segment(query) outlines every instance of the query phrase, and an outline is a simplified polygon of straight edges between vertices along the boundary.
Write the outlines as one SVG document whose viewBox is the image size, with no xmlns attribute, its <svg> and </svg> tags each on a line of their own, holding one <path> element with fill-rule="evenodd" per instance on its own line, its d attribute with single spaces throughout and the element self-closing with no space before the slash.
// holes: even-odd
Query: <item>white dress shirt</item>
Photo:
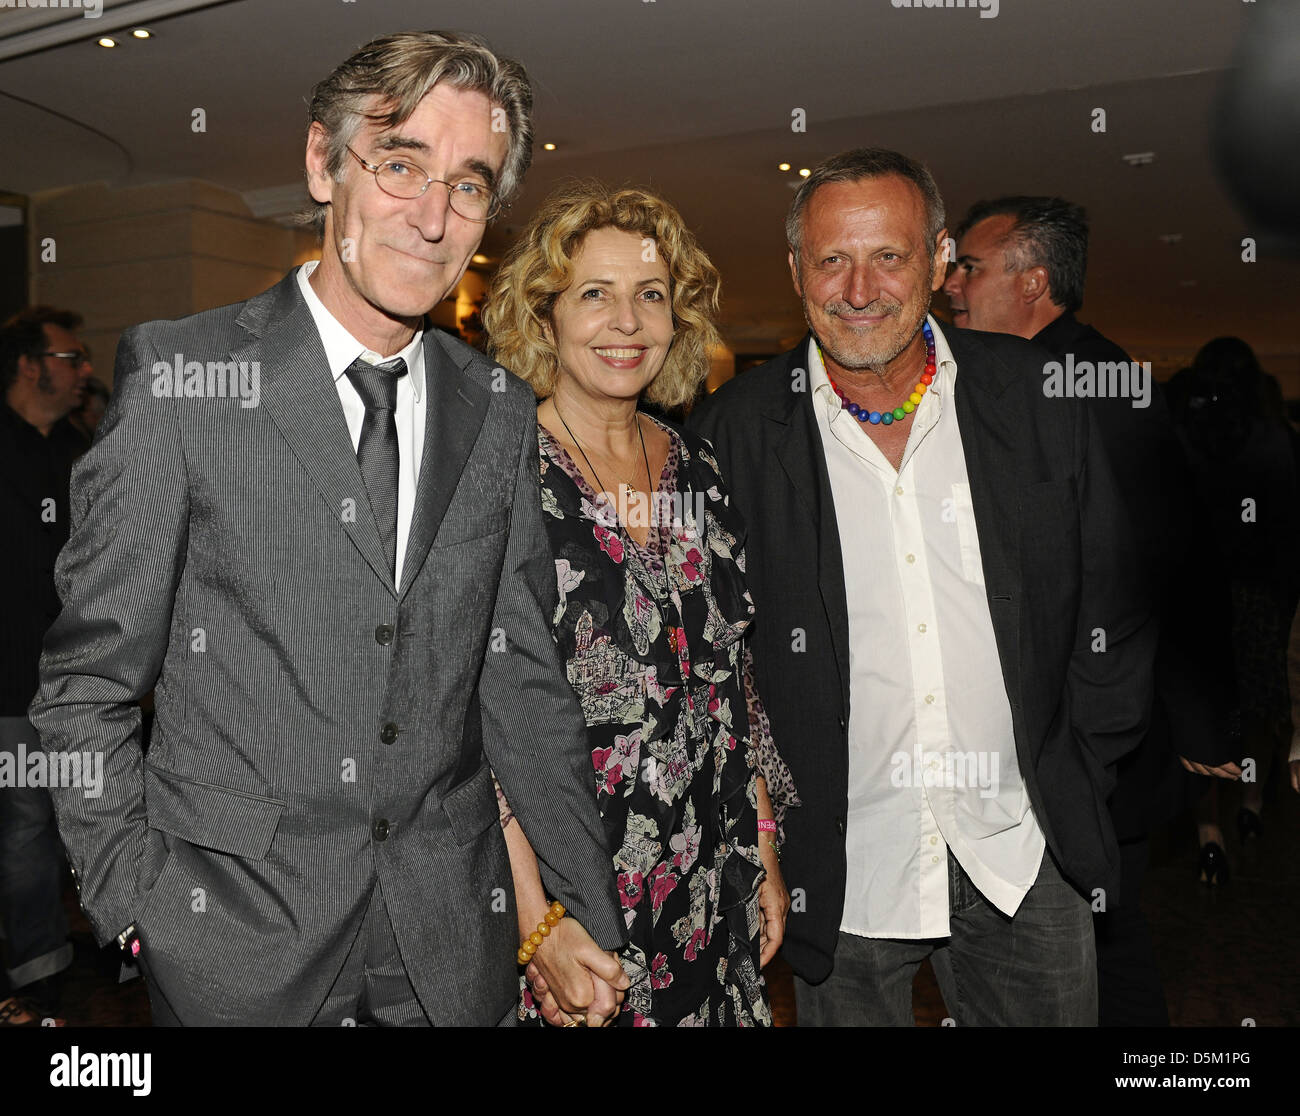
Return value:
<svg viewBox="0 0 1300 1116">
<path fill-rule="evenodd" d="M 1011 713 L 988 607 L 966 464 L 952 393 L 958 369 L 938 324 L 932 319 L 938 374 L 916 410 L 898 473 L 833 391 L 817 343 L 810 340 L 808 364 L 816 418 L 827 462 L 843 557 L 849 626 L 851 703 L 844 932 L 880 938 L 936 938 L 949 936 L 948 848 L 986 899 L 1011 916 L 1037 877 L 1045 844 L 1018 770 Z"/>
<path fill-rule="evenodd" d="M 400 586 L 405 552 L 412 519 L 424 445 L 426 409 L 425 376 L 422 345 L 423 330 L 417 330 L 411 341 L 397 354 L 382 355 L 368 349 L 345 329 L 324 305 L 308 280 L 319 261 L 309 261 L 298 270 L 297 280 L 314 320 L 325 351 L 330 372 L 334 380 L 354 450 L 358 447 L 365 414 L 364 403 L 345 372 L 358 357 L 374 364 L 400 356 L 405 360 L 408 372 L 398 380 L 395 418 L 399 451 L 399 473 L 395 583 Z"/>
</svg>

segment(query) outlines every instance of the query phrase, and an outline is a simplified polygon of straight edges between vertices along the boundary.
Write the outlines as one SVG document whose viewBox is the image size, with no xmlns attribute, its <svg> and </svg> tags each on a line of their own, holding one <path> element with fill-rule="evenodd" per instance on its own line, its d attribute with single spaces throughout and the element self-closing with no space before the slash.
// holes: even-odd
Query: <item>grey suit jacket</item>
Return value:
<svg viewBox="0 0 1300 1116">
<path fill-rule="evenodd" d="M 525 384 L 435 329 L 423 336 L 428 396 L 425 449 L 401 585 L 393 585 L 320 338 L 293 274 L 249 302 L 126 331 L 117 354 L 114 397 L 95 444 L 72 476 L 73 533 L 56 566 L 62 613 L 47 635 L 32 718 L 47 751 L 103 753 L 105 790 L 95 799 L 72 787 L 54 791 L 58 819 L 87 915 L 101 944 L 135 922 L 153 980 L 184 1023 L 306 1024 L 322 1003 L 354 939 L 371 889 L 378 878 L 415 991 L 434 1023 L 495 1024 L 517 994 L 514 896 L 489 763 L 538 855 L 546 885 L 607 949 L 625 940 L 579 706 L 565 678 L 549 628 L 556 578 L 540 514 L 534 396 Z M 254 408 L 230 398 L 170 398 L 167 369 L 178 361 L 257 362 L 261 396 Z M 139 699 L 155 688 L 156 725 L 147 757 L 141 753 Z"/>
</svg>

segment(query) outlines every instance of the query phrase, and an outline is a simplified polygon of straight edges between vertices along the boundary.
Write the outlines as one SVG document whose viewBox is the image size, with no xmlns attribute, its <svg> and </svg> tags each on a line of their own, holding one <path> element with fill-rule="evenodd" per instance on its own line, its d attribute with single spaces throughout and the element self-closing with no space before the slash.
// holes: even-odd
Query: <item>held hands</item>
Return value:
<svg viewBox="0 0 1300 1116">
<path fill-rule="evenodd" d="M 574 1025 L 573 1020 L 585 1021 L 586 1026 L 606 1026 L 618 1015 L 625 992 L 630 983 L 615 953 L 601 949 L 574 917 L 563 917 L 533 955 L 526 968 L 526 977 L 543 1018 L 554 1026 Z"/>
</svg>

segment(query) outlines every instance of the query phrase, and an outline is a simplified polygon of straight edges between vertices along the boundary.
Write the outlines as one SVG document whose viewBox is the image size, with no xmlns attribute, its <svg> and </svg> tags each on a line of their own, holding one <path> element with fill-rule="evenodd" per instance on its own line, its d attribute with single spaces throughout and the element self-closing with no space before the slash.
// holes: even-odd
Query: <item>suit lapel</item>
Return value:
<svg viewBox="0 0 1300 1116">
<path fill-rule="evenodd" d="M 1022 425 L 1029 420 L 1016 392 L 1008 391 L 1016 375 L 972 336 L 951 327 L 944 333 L 959 367 L 955 389 L 955 405 L 967 470 L 990 611 L 1005 684 L 1014 708 L 1020 705 L 1021 659 L 1021 605 L 1023 593 L 1023 575 L 1020 554 L 1020 467 L 1016 448 L 1024 442 Z"/>
<path fill-rule="evenodd" d="M 789 365 L 782 392 L 764 410 L 764 421 L 772 425 L 776 456 L 795 493 L 795 505 L 808 517 L 817 540 L 819 589 L 828 620 L 844 706 L 847 711 L 849 694 L 849 639 L 845 582 L 838 527 L 821 438 L 816 422 L 806 361 L 809 337 L 804 339 L 788 357 Z M 792 390 L 795 369 L 804 371 L 803 391 Z"/>
<path fill-rule="evenodd" d="M 298 289 L 296 273 L 292 272 L 275 287 L 247 303 L 237 322 L 255 335 L 252 341 L 232 353 L 232 360 L 259 362 L 261 373 L 261 406 L 285 440 L 354 545 L 390 591 L 395 591 L 337 392 L 312 314 Z"/>
<path fill-rule="evenodd" d="M 425 370 L 426 407 L 425 438 L 412 522 L 403 563 L 403 573 L 399 598 L 407 592 L 422 565 L 441 524 L 484 421 L 490 400 L 489 392 L 465 374 L 463 368 L 476 358 L 472 354 L 459 363 L 437 329 L 426 328 L 422 345 Z"/>
</svg>

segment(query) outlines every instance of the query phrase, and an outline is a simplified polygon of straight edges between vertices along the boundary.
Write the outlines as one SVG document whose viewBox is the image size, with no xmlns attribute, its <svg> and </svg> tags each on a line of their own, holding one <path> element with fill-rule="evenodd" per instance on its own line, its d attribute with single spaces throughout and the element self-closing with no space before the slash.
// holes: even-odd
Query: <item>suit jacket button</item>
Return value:
<svg viewBox="0 0 1300 1116">
<path fill-rule="evenodd" d="M 381 818 L 376 821 L 372 828 L 372 834 L 375 840 L 380 842 L 385 841 L 389 833 L 389 824 L 387 820 Z"/>
<path fill-rule="evenodd" d="M 399 731 L 398 726 L 390 722 L 383 725 L 380 736 L 381 741 L 385 744 L 392 744 L 397 738 Z"/>
<path fill-rule="evenodd" d="M 394 636 L 394 626 L 386 624 L 381 624 L 375 630 L 375 638 L 377 643 L 383 646 L 386 646 L 392 643 Z"/>
<path fill-rule="evenodd" d="M 844 820 L 841 818 L 836 818 L 836 825 L 840 836 L 844 836 L 845 830 Z"/>
</svg>

